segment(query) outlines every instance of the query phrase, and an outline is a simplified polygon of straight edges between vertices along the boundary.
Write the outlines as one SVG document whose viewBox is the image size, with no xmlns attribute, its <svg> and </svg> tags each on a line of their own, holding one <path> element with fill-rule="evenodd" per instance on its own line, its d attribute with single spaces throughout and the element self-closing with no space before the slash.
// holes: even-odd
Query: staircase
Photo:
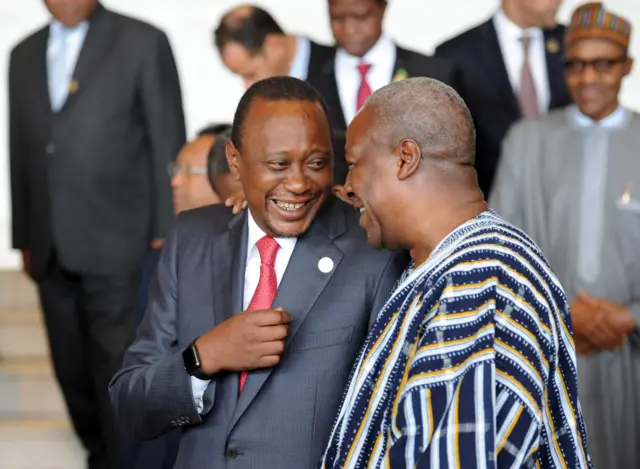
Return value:
<svg viewBox="0 0 640 469">
<path fill-rule="evenodd" d="M 43 323 L 34 286 L 21 272 L 9 271 L 0 271 L 0 469 L 84 469 L 84 452 L 77 440 L 70 425 L 60 391 L 55 380 L 49 360 Z"/>
</svg>

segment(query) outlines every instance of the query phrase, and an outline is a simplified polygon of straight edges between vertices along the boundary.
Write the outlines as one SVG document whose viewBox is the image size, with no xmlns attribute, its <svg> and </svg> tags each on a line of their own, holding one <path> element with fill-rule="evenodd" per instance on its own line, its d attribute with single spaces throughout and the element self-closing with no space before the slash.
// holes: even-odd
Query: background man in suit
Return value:
<svg viewBox="0 0 640 469">
<path fill-rule="evenodd" d="M 424 76 L 437 79 L 459 89 L 462 80 L 452 62 L 446 59 L 429 57 L 397 46 L 390 38 L 383 34 L 382 26 L 387 5 L 386 0 L 328 0 L 332 32 L 338 49 L 329 50 L 320 67 L 311 69 L 307 81 L 319 90 L 327 104 L 332 125 L 338 131 L 344 133 L 347 126 L 366 99 L 372 92 L 389 83 L 412 76 Z"/>
<path fill-rule="evenodd" d="M 224 15 L 214 33 L 215 43 L 224 64 L 231 72 L 240 76 L 247 88 L 257 81 L 273 76 L 290 76 L 303 80 L 307 78 L 308 72 L 319 64 L 332 48 L 320 45 L 302 36 L 286 34 L 271 15 L 267 11 L 254 6 L 244 5 L 232 9 Z"/>
<path fill-rule="evenodd" d="M 564 51 L 564 26 L 556 24 L 556 16 L 561 0 L 502 0 L 502 8 L 488 21 L 436 47 L 436 55 L 454 60 L 463 72 L 465 92 L 464 98 L 474 118 L 477 131 L 477 154 L 476 167 L 481 188 L 488 199 L 499 157 L 501 143 L 511 125 L 521 117 L 533 117 L 555 108 L 565 106 L 571 102 L 564 79 L 562 59 Z"/>
<path fill-rule="evenodd" d="M 9 76 L 10 144 L 13 226 L 13 246 L 23 252 L 26 271 L 37 281 L 54 368 L 76 432 L 87 450 L 90 468 L 120 468 L 118 443 L 107 393 L 108 382 L 120 365 L 123 353 L 132 338 L 133 310 L 140 269 L 153 240 L 159 245 L 173 217 L 167 168 L 184 142 L 185 132 L 179 81 L 171 49 L 165 34 L 151 26 L 106 10 L 95 0 L 45 0 L 54 21 L 19 43 L 11 53 Z"/>
<path fill-rule="evenodd" d="M 365 233 L 358 225 L 358 212 L 331 196 L 331 132 L 323 101 L 314 88 L 292 77 L 276 77 L 257 82 L 245 93 L 238 106 L 227 151 L 234 176 L 242 182 L 249 208 L 235 218 L 228 207 L 217 205 L 181 213 L 162 253 L 155 281 L 152 285 L 150 306 L 135 341 L 126 354 L 123 368 L 113 379 L 110 390 L 114 408 L 123 427 L 136 438 L 151 438 L 177 427 L 184 428 L 176 467 L 224 467 L 230 463 L 246 469 L 314 468 L 327 439 L 349 373 L 373 312 L 381 306 L 407 262 L 406 255 L 374 250 L 367 246 Z"/>
</svg>

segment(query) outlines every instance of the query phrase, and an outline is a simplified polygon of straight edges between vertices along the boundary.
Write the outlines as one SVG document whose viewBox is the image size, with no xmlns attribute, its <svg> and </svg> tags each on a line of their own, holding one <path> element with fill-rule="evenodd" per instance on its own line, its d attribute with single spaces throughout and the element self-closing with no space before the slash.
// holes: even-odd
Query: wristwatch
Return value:
<svg viewBox="0 0 640 469">
<path fill-rule="evenodd" d="M 209 375 L 204 372 L 201 367 L 201 363 L 197 349 L 195 345 L 195 339 L 183 352 L 182 354 L 184 365 L 188 374 L 202 380 L 212 380 L 212 375 Z"/>
</svg>

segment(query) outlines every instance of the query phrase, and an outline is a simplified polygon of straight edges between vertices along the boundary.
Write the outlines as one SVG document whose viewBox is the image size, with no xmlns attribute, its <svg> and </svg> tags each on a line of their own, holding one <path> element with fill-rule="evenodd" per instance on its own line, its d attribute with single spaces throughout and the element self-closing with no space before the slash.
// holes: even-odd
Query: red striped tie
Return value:
<svg viewBox="0 0 640 469">
<path fill-rule="evenodd" d="M 275 268 L 275 263 L 277 252 L 280 246 L 274 238 L 270 236 L 265 236 L 256 243 L 260 256 L 261 261 L 259 282 L 247 310 L 262 310 L 271 308 L 277 291 L 277 278 Z M 242 371 L 240 375 L 239 386 L 239 391 L 241 393 L 247 378 L 247 372 Z"/>
</svg>

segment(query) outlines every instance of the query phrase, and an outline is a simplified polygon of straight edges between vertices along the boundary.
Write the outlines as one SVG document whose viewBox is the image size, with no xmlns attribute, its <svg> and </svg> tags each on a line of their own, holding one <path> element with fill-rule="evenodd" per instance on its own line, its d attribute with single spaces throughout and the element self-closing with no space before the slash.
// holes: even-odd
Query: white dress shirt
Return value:
<svg viewBox="0 0 640 469">
<path fill-rule="evenodd" d="M 84 21 L 73 27 L 67 27 L 55 20 L 50 24 L 47 51 L 47 73 L 49 94 L 51 101 L 51 106 L 54 111 L 58 111 L 63 105 L 67 98 L 70 85 L 79 55 L 85 40 L 89 25 L 89 21 Z"/>
<path fill-rule="evenodd" d="M 338 49 L 335 58 L 335 74 L 341 105 L 347 126 L 355 116 L 357 111 L 357 96 L 361 81 L 361 75 L 357 68 L 359 64 L 363 63 L 372 65 L 366 77 L 372 93 L 391 82 L 393 78 L 396 56 L 396 46 L 392 40 L 382 35 L 374 45 L 362 58 L 350 55 L 342 49 Z"/>
<path fill-rule="evenodd" d="M 531 28 L 524 30 L 517 25 L 506 16 L 503 11 L 499 10 L 493 19 L 502 55 L 513 90 L 517 95 L 520 87 L 522 69 L 524 62 L 524 53 L 523 46 L 520 40 L 524 35 L 531 38 L 529 49 L 529 61 L 536 89 L 540 114 L 544 114 L 548 109 L 550 101 L 550 90 L 547 69 L 544 34 L 540 28 Z"/>
<path fill-rule="evenodd" d="M 296 36 L 296 50 L 290 67 L 289 76 L 303 80 L 307 79 L 310 58 L 311 50 L 311 44 L 308 38 L 301 36 Z"/>
<path fill-rule="evenodd" d="M 256 245 L 259 240 L 267 235 L 257 224 L 248 209 L 247 213 L 248 219 L 248 237 L 244 284 L 243 301 L 243 310 L 247 309 L 258 285 L 260 274 L 261 261 L 259 251 Z M 275 238 L 280 247 L 276 255 L 275 268 L 278 286 L 279 286 L 296 244 L 298 238 L 292 237 L 285 238 Z M 201 379 L 191 376 L 191 385 L 196 407 L 200 414 L 203 410 L 203 395 L 210 381 Z"/>
</svg>

